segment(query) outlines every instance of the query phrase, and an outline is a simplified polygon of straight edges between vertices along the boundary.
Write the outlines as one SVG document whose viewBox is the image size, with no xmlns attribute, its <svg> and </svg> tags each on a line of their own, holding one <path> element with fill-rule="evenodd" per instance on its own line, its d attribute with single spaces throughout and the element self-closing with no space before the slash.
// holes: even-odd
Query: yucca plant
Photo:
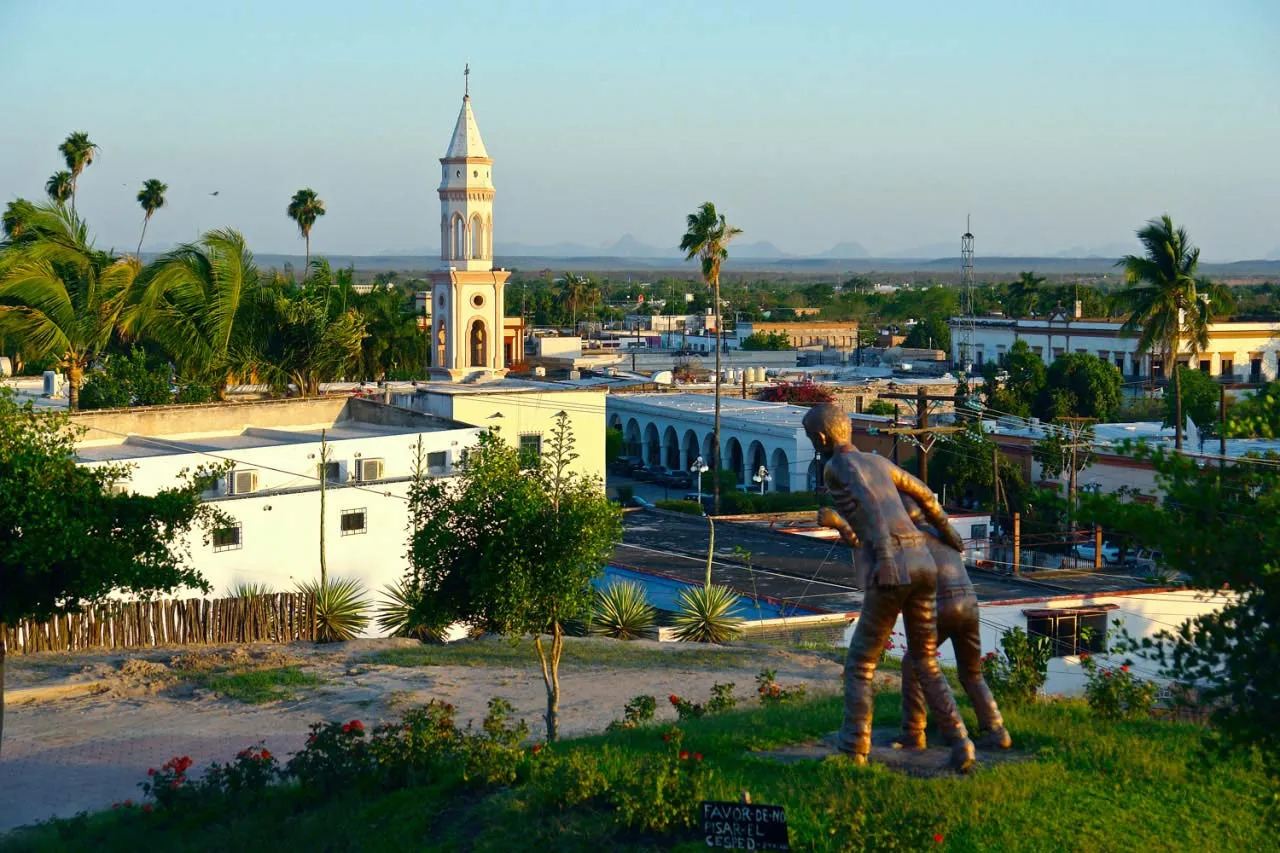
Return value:
<svg viewBox="0 0 1280 853">
<path fill-rule="evenodd" d="M 388 636 L 418 639 L 422 641 L 443 642 L 444 629 L 426 625 L 417 612 L 417 604 L 418 596 L 402 581 L 384 585 L 382 592 L 384 597 L 377 606 L 376 626 Z"/>
<path fill-rule="evenodd" d="M 741 617 L 731 614 L 741 598 L 725 586 L 709 585 L 679 592 L 679 609 L 673 620 L 676 638 L 681 641 L 716 643 L 723 643 L 733 638 L 740 632 L 743 621 Z"/>
<path fill-rule="evenodd" d="M 636 639 L 652 632 L 656 621 L 656 609 L 648 603 L 646 592 L 640 584 L 628 581 L 617 581 L 596 592 L 589 629 L 590 634 L 607 636 L 622 640 Z"/>
<path fill-rule="evenodd" d="M 363 587 L 357 580 L 330 578 L 324 584 L 317 580 L 298 583 L 298 591 L 312 596 L 315 602 L 316 614 L 316 641 L 322 643 L 346 641 L 352 639 L 369 624 L 368 605 Z"/>
<path fill-rule="evenodd" d="M 229 587 L 226 593 L 226 597 L 251 599 L 275 594 L 275 590 L 269 584 L 243 581 Z"/>
</svg>

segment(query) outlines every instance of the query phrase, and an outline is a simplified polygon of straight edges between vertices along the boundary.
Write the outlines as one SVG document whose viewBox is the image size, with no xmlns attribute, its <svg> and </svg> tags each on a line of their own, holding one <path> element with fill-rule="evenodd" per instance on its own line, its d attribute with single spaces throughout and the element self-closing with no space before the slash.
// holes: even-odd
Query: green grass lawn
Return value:
<svg viewBox="0 0 1280 853">
<path fill-rule="evenodd" d="M 720 669 L 740 667 L 749 668 L 770 651 L 730 646 L 726 647 L 692 643 L 671 643 L 661 644 L 567 637 L 565 641 L 561 665 L 647 668 L 665 665 L 693 668 Z M 387 650 L 368 657 L 371 663 L 407 667 L 430 666 L 506 666 L 518 668 L 537 667 L 537 653 L 528 637 L 515 642 L 498 638 L 487 639 L 442 645 L 431 644 Z"/>
<path fill-rule="evenodd" d="M 1056 702 L 1007 714 L 1018 747 L 1032 753 L 1032 760 L 982 768 L 968 778 L 915 779 L 880 767 L 858 768 L 841 759 L 783 764 L 757 757 L 752 751 L 818 737 L 836 728 L 841 708 L 838 698 L 824 697 L 800 705 L 771 708 L 751 707 L 683 724 L 685 748 L 702 753 L 712 773 L 708 793 L 713 799 L 735 799 L 746 789 L 757 803 L 785 805 L 793 849 L 802 850 L 1095 851 L 1274 850 L 1274 830 L 1269 828 L 1259 799 L 1270 789 L 1253 757 L 1204 759 L 1201 748 L 1206 729 L 1164 722 L 1101 722 L 1078 702 Z M 296 789 L 282 789 L 197 821 L 175 815 L 110 812 L 47 825 L 0 841 L 0 851 L 258 850 L 483 851 L 651 851 L 707 849 L 693 831 L 647 836 L 618 826 L 612 807 L 590 804 L 562 810 L 548 806 L 545 793 L 526 771 L 513 787 L 468 790 L 447 783 L 380 794 L 345 792 L 327 799 Z M 549 751 L 558 756 L 576 752 L 607 779 L 619 778 L 646 755 L 663 751 L 662 728 L 650 727 L 561 742 Z M 896 724 L 898 695 L 886 692 L 877 697 L 877 725 Z M 552 779 L 551 785 L 574 784 L 568 774 Z"/>
<path fill-rule="evenodd" d="M 280 667 L 239 672 L 226 672 L 209 674 L 198 680 L 202 685 L 227 697 L 251 704 L 257 704 L 292 699 L 296 696 L 289 688 L 294 687 L 313 687 L 325 683 L 324 679 L 314 674 L 304 672 L 296 667 Z"/>
</svg>

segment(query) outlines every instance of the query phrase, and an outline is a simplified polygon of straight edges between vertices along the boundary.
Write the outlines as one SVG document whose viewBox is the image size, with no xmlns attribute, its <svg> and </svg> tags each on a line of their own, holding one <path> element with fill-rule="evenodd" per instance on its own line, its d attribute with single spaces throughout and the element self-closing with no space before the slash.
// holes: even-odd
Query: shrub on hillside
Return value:
<svg viewBox="0 0 1280 853">
<path fill-rule="evenodd" d="M 1047 637 L 1030 637 L 1018 626 L 1004 632 L 1001 637 L 1001 652 L 991 651 L 984 656 L 982 666 L 984 678 L 998 701 L 1003 704 L 1020 705 L 1034 702 L 1047 677 L 1048 662 L 1051 656 L 1051 644 Z"/>
<path fill-rule="evenodd" d="M 1079 656 L 1087 677 L 1085 696 L 1090 708 L 1101 717 L 1111 720 L 1128 719 L 1144 719 L 1148 717 L 1154 704 L 1158 689 L 1155 683 L 1135 676 L 1130 670 L 1128 661 L 1120 666 L 1100 666 L 1091 654 L 1086 653 Z"/>
</svg>

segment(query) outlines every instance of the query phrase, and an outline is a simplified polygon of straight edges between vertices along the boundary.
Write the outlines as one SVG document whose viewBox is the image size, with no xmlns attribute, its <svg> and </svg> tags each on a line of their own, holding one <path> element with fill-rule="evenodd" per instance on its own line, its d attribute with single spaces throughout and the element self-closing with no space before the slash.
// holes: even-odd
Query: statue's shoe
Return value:
<svg viewBox="0 0 1280 853">
<path fill-rule="evenodd" d="M 924 732 L 904 732 L 893 738 L 892 745 L 894 749 L 898 749 L 916 751 L 922 750 L 926 748 L 926 740 Z"/>
<path fill-rule="evenodd" d="M 957 740 L 952 744 L 949 764 L 952 769 L 960 773 L 967 773 L 975 763 L 976 755 L 974 744 L 968 737 Z"/>
<path fill-rule="evenodd" d="M 1000 726 L 982 733 L 981 733 L 977 742 L 977 746 L 985 750 L 990 749 L 1010 749 L 1012 746 L 1012 739 L 1006 727 Z"/>
</svg>

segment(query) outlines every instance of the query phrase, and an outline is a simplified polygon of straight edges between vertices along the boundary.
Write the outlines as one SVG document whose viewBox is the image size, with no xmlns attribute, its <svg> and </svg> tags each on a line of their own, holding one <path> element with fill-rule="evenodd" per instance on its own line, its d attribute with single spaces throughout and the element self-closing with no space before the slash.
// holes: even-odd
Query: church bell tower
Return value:
<svg viewBox="0 0 1280 853">
<path fill-rule="evenodd" d="M 438 191 L 441 208 L 440 230 L 441 248 L 439 269 L 431 274 L 431 375 L 434 379 L 469 382 L 500 378 L 507 372 L 503 359 L 504 286 L 511 273 L 493 267 L 493 209 L 494 188 L 491 178 L 492 164 L 480 136 L 469 97 L 469 66 L 463 75 L 467 82 L 462 105 L 448 149 L 441 159 L 442 179 Z"/>
</svg>

